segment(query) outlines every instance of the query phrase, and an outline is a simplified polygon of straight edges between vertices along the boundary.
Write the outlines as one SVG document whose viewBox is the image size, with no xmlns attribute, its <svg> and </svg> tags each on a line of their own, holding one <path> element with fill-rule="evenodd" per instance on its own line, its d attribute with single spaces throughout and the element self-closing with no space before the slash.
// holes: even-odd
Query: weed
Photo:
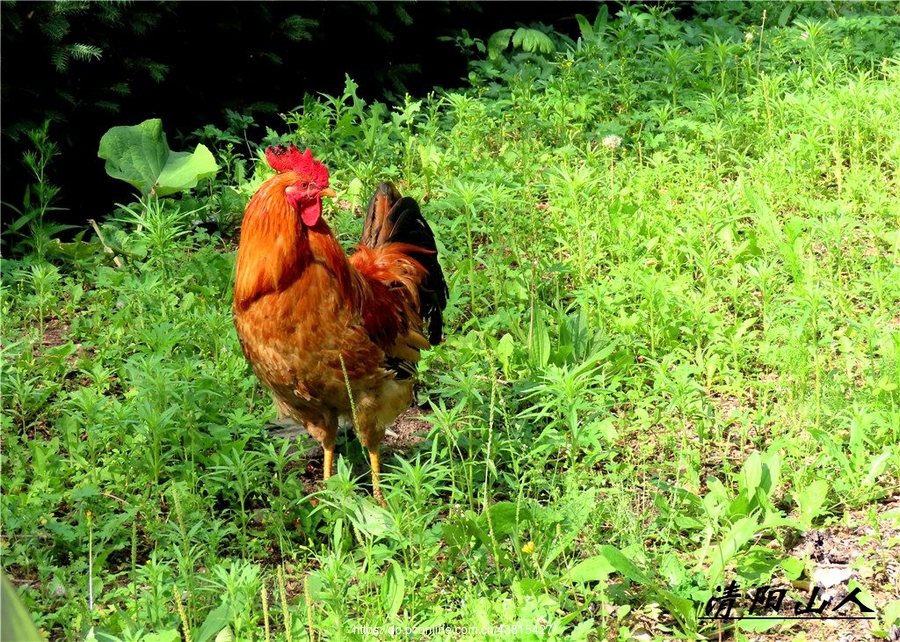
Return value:
<svg viewBox="0 0 900 642">
<path fill-rule="evenodd" d="M 5 201 L 1 204 L 14 212 L 17 218 L 5 224 L 5 240 L 8 244 L 10 236 L 19 240 L 10 246 L 13 253 L 29 252 L 39 261 L 47 259 L 52 247 L 53 236 L 75 227 L 46 221 L 45 216 L 50 212 L 61 210 L 53 205 L 59 194 L 59 188 L 51 184 L 49 178 L 49 168 L 54 157 L 58 155 L 58 146 L 50 139 L 49 132 L 50 121 L 46 121 L 42 127 L 28 131 L 27 135 L 35 149 L 24 154 L 23 161 L 35 181 L 26 187 L 21 209 Z"/>
</svg>

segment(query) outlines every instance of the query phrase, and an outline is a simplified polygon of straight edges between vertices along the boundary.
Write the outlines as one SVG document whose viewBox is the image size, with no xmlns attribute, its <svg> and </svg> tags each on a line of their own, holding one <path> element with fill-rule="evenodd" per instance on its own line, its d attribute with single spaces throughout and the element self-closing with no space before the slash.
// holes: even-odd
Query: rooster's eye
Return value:
<svg viewBox="0 0 900 642">
<path fill-rule="evenodd" d="M 305 181 L 303 181 L 299 183 L 300 188 L 304 190 L 308 189 L 309 183 Z"/>
</svg>

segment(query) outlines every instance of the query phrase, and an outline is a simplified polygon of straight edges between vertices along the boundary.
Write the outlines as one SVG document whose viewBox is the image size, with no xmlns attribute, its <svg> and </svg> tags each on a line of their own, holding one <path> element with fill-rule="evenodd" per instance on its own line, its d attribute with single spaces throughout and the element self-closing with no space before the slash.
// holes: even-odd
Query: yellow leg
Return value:
<svg viewBox="0 0 900 642">
<path fill-rule="evenodd" d="M 338 426 L 336 417 L 323 416 L 314 420 L 307 420 L 306 425 L 308 434 L 321 444 L 324 450 L 323 473 L 323 479 L 326 480 L 330 478 L 332 474 L 332 467 Z"/>
<path fill-rule="evenodd" d="M 330 478 L 332 473 L 332 465 L 335 446 L 333 442 L 330 444 L 323 444 L 324 451 L 323 474 L 323 479 L 326 480 Z"/>
<path fill-rule="evenodd" d="M 372 448 L 368 448 L 372 477 L 373 495 L 377 502 L 383 507 L 386 505 L 384 501 L 382 492 L 380 486 L 380 459 L 379 446 L 376 445 Z"/>
</svg>

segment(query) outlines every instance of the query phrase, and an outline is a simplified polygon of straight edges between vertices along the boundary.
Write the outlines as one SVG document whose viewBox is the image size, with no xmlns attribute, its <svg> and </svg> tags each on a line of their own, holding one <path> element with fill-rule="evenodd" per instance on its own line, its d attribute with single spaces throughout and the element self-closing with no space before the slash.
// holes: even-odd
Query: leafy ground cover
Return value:
<svg viewBox="0 0 900 642">
<path fill-rule="evenodd" d="M 473 64 L 472 89 L 412 99 L 394 108 L 360 101 L 349 78 L 344 95 L 311 98 L 259 143 L 289 140 L 310 146 L 329 165 L 339 198 L 326 214 L 349 248 L 360 235 L 360 209 L 378 180 L 391 179 L 421 202 L 437 236 L 451 291 L 446 342 L 426 355 L 418 407 L 396 425 L 385 459 L 386 510 L 370 501 L 366 459 L 354 438 L 340 442 L 336 476 L 322 487 L 319 461 L 305 446 L 268 436 L 274 410 L 241 356 L 229 313 L 235 231 L 244 203 L 268 174 L 244 131 L 204 130 L 223 172 L 192 195 L 136 201 L 70 244 L 57 244 L 43 216 L 52 205 L 52 143 L 35 132 L 34 177 L 19 226 L 8 233 L 18 253 L 2 262 L 3 568 L 49 639 L 147 640 L 276 640 L 385 638 L 386 631 L 438 639 L 632 639 L 888 637 L 900 611 L 898 473 L 900 426 L 900 17 L 887 5 L 725 5 L 680 23 L 664 9 L 630 9 L 580 20 L 579 40 L 528 27 L 487 43 L 459 40 L 491 55 Z M 788 589 L 785 605 L 806 604 L 813 585 L 839 600 L 855 587 L 875 619 L 863 621 L 709 620 L 704 607 L 733 579 L 741 588 L 769 585 Z"/>
</svg>

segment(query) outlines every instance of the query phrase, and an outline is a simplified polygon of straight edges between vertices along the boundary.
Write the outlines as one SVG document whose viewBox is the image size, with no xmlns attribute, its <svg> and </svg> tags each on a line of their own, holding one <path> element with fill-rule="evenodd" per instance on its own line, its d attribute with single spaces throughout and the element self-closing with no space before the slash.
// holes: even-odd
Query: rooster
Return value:
<svg viewBox="0 0 900 642">
<path fill-rule="evenodd" d="M 374 497 L 381 503 L 379 446 L 388 427 L 412 402 L 420 352 L 441 342 L 448 289 L 438 260 L 434 236 L 414 199 L 402 196 L 391 183 L 382 182 L 369 202 L 359 249 L 349 258 L 322 217 L 322 197 L 336 197 L 329 185 L 329 170 L 307 150 L 282 145 L 268 148 L 264 157 L 277 174 L 263 183 L 248 204 L 242 225 L 237 258 L 233 307 L 234 320 L 243 353 L 261 382 L 272 391 L 279 418 L 301 424 L 324 448 L 324 479 L 331 475 L 339 418 L 350 418 L 369 456 Z"/>
</svg>

